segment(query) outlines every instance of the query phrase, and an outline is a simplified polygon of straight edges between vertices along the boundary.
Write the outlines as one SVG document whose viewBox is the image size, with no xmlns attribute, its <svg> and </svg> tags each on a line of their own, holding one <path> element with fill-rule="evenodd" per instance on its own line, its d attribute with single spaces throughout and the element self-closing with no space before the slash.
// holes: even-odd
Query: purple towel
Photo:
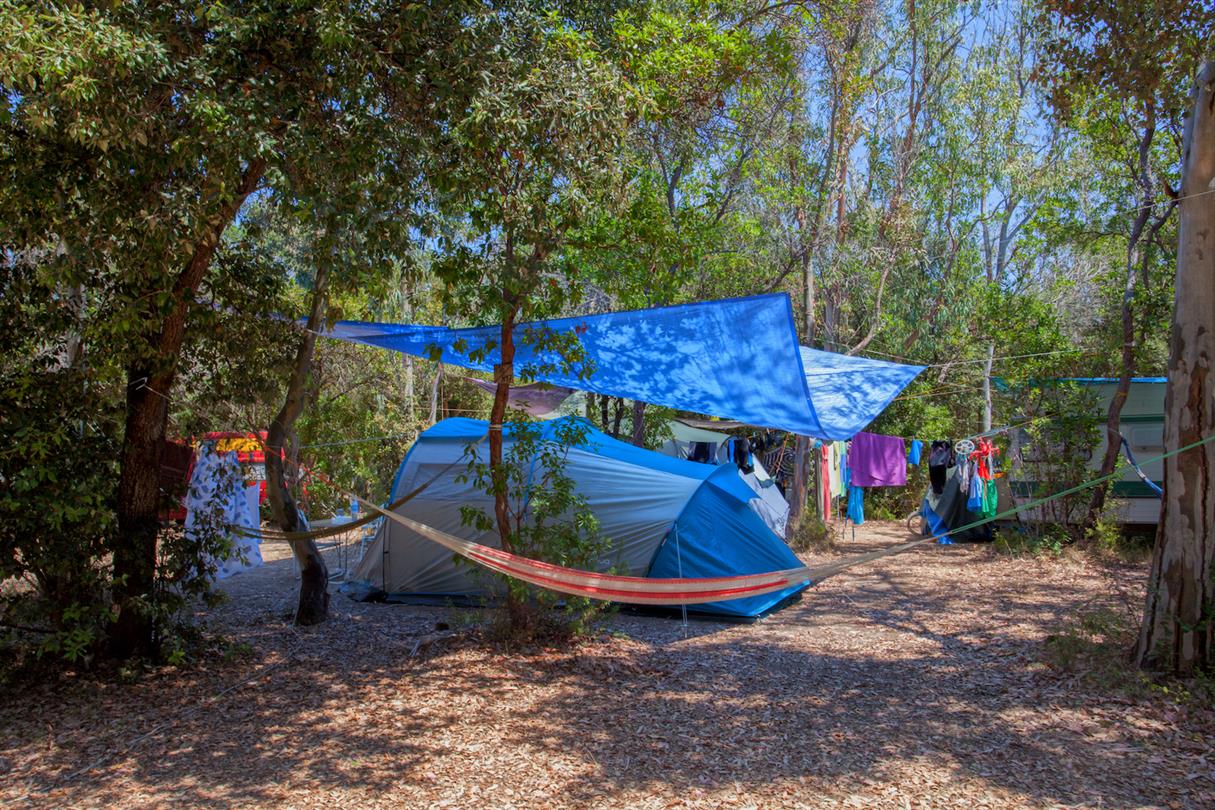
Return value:
<svg viewBox="0 0 1215 810">
<path fill-rule="evenodd" d="M 903 438 L 862 432 L 854 435 L 848 455 L 848 463 L 852 473 L 852 485 L 862 487 L 906 486 L 907 481 L 907 462 L 905 444 Z"/>
</svg>

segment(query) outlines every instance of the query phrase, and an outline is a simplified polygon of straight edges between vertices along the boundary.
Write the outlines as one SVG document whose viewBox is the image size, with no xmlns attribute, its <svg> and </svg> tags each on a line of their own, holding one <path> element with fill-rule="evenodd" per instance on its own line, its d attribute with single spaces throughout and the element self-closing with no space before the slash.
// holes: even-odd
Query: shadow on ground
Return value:
<svg viewBox="0 0 1215 810">
<path fill-rule="evenodd" d="M 902 568 L 881 567 L 810 593 L 802 602 L 752 627 L 690 622 L 686 639 L 679 619 L 618 617 L 616 625 L 632 637 L 607 639 L 577 650 L 507 655 L 468 642 L 410 655 L 447 611 L 334 601 L 336 619 L 319 628 L 296 632 L 281 619 L 282 588 L 248 596 L 253 608 L 237 623 L 258 652 L 255 661 L 222 670 L 152 678 L 133 687 L 51 687 L 34 701 L 57 706 L 53 718 L 13 704 L 20 740 L 5 743 L 7 793 L 30 791 L 34 801 L 49 804 L 271 804 L 305 791 L 343 803 L 387 795 L 415 803 L 443 797 L 467 805 L 503 803 L 508 787 L 522 804 L 628 803 L 621 796 L 696 795 L 731 788 L 756 796 L 778 784 L 795 785 L 803 802 L 834 803 L 875 783 L 905 785 L 922 777 L 927 795 L 971 786 L 1027 804 L 1080 803 L 1124 807 L 1158 804 L 1163 798 L 1198 807 L 1215 785 L 1199 751 L 1161 750 L 1164 740 L 1137 733 L 1126 722 L 1138 708 L 1102 700 L 1034 664 L 1042 629 L 1076 611 L 1091 597 L 1061 583 L 968 583 L 952 588 L 924 581 L 920 569 L 947 564 L 959 570 L 978 563 L 951 552 L 907 561 Z M 65 783 L 67 775 L 109 754 L 100 766 Z M 251 675 L 253 680 L 225 694 L 220 691 Z M 1167 768 L 1152 760 L 1164 754 L 1172 758 Z"/>
</svg>

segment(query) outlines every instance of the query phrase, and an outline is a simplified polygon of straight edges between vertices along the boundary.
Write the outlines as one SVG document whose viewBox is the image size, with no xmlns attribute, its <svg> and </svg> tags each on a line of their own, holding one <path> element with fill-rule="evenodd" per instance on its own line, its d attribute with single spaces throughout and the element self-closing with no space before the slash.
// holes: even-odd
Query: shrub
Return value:
<svg viewBox="0 0 1215 810">
<path fill-rule="evenodd" d="M 610 549 L 610 540 L 601 535 L 597 518 L 564 469 L 569 450 L 585 441 L 590 425 L 584 421 L 570 418 L 537 424 L 517 412 L 506 427 L 512 440 L 503 457 L 510 516 L 509 544 L 513 552 L 525 557 L 580 570 L 599 570 Z M 564 642 L 586 633 L 605 606 L 604 602 L 559 594 L 505 576 L 491 574 L 507 591 L 507 611 L 498 613 L 489 634 L 497 640 L 524 645 L 536 641 Z M 459 480 L 472 481 L 476 487 L 492 494 L 493 482 L 488 462 L 480 461 L 475 444 L 467 449 L 468 465 Z M 496 522 L 480 508 L 461 506 L 462 523 L 483 532 L 497 531 Z"/>
<path fill-rule="evenodd" d="M 806 515 L 802 519 L 789 543 L 790 547 L 796 552 L 829 552 L 835 550 L 838 539 L 838 530 L 836 526 L 825 522 L 816 516 Z"/>
</svg>

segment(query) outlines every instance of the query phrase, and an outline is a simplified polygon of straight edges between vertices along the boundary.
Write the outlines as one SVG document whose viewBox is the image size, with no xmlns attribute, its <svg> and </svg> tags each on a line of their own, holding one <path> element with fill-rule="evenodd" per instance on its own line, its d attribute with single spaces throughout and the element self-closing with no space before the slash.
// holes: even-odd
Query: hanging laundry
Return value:
<svg viewBox="0 0 1215 810">
<path fill-rule="evenodd" d="M 847 518 L 852 521 L 855 525 L 862 525 L 864 521 L 863 496 L 863 489 L 858 486 L 850 486 L 847 507 Z"/>
<path fill-rule="evenodd" d="M 828 521 L 833 520 L 829 469 L 831 449 L 829 442 L 824 442 L 819 452 L 820 456 L 820 486 L 823 520 Z"/>
<path fill-rule="evenodd" d="M 923 446 L 923 442 L 919 440 L 911 440 L 908 456 L 908 462 L 912 465 L 918 466 L 921 461 L 921 455 Z"/>
<path fill-rule="evenodd" d="M 829 445 L 830 449 L 830 459 L 828 472 L 832 498 L 841 497 L 846 493 L 842 482 L 841 467 L 841 462 L 843 451 L 843 442 L 834 442 Z"/>
<path fill-rule="evenodd" d="M 752 454 L 749 440 L 745 436 L 731 440 L 732 444 L 734 456 L 734 460 L 737 466 L 742 473 L 750 473 L 754 472 L 754 464 L 752 460 Z"/>
<path fill-rule="evenodd" d="M 850 442 L 841 443 L 843 448 L 840 459 L 841 485 L 846 493 L 851 483 L 852 472 L 848 458 L 850 450 Z"/>
<path fill-rule="evenodd" d="M 985 518 L 992 518 L 998 513 L 998 494 L 996 481 L 992 479 L 983 482 L 983 492 L 981 500 L 981 515 Z"/>
<path fill-rule="evenodd" d="M 968 511 L 979 514 L 983 511 L 983 495 L 984 489 L 983 482 L 976 477 L 970 484 L 966 505 Z"/>
<path fill-rule="evenodd" d="M 958 479 L 959 487 L 959 491 L 964 495 L 969 494 L 972 471 L 972 465 L 968 459 L 963 458 L 958 461 L 956 474 Z"/>
<path fill-rule="evenodd" d="M 258 541 L 244 534 L 235 534 L 230 529 L 235 526 L 253 530 L 260 527 L 260 519 L 254 502 L 249 498 L 236 452 L 216 453 L 213 443 L 205 443 L 199 447 L 186 498 L 186 515 L 183 529 L 187 537 L 199 542 L 210 542 L 218 535 L 227 537 L 232 544 L 227 553 L 217 558 L 208 558 L 208 563 L 215 566 L 215 579 L 222 579 L 263 564 Z"/>
<path fill-rule="evenodd" d="M 970 454 L 969 459 L 973 465 L 973 470 L 967 507 L 986 518 L 994 517 L 998 510 L 998 493 L 995 481 L 996 457 L 1001 451 L 989 440 L 981 437 L 976 444 L 976 449 Z"/>
<path fill-rule="evenodd" d="M 863 487 L 905 486 L 907 482 L 906 449 L 903 438 L 862 432 L 857 434 L 852 440 L 850 451 L 850 463 L 853 485 Z"/>
<path fill-rule="evenodd" d="M 946 469 L 953 464 L 953 453 L 951 443 L 943 440 L 932 441 L 929 454 L 929 471 L 931 487 L 935 495 L 940 495 L 943 491 L 946 478 Z"/>
</svg>

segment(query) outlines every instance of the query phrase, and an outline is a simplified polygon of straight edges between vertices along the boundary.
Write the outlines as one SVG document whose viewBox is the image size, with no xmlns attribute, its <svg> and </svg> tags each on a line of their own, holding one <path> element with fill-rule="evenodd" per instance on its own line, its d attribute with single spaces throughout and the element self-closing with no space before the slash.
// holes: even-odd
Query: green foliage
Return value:
<svg viewBox="0 0 1215 810">
<path fill-rule="evenodd" d="M 1125 527 L 1110 519 L 1099 519 L 1083 539 L 1084 548 L 1098 558 L 1116 562 L 1131 563 L 1143 563 L 1150 559 L 1155 538 L 1154 532 L 1131 532 Z"/>
<path fill-rule="evenodd" d="M 1062 554 L 1065 546 L 1072 541 L 1064 526 L 1055 522 L 1037 526 L 1034 530 L 1026 530 L 1022 527 L 1004 528 L 997 530 L 991 548 L 994 553 L 1014 557 L 1033 557 L 1040 556 L 1057 557 Z"/>
<path fill-rule="evenodd" d="M 414 213 L 425 144 L 465 108 L 466 91 L 478 87 L 480 58 L 498 30 L 495 9 L 456 1 L 435 7 L 255 0 L 240 3 L 39 5 L 22 3 L 0 5 L 0 97 L 0 258 L 7 272 L 17 262 L 29 264 L 49 294 L 21 313 L 15 328 L 26 335 L 65 300 L 79 300 L 72 328 L 86 353 L 89 377 L 105 379 L 96 411 L 107 415 L 127 399 L 127 432 L 98 431 L 116 440 L 104 464 L 70 448 L 76 467 L 117 475 L 122 486 L 114 510 L 124 519 L 100 541 L 123 576 L 115 589 L 120 602 L 145 614 L 166 604 L 154 594 L 155 500 L 150 492 L 157 445 L 166 428 L 165 401 L 176 404 L 186 431 L 208 427 L 212 403 L 238 400 L 222 410 L 228 422 L 260 413 L 286 332 L 249 321 L 281 307 L 284 282 L 308 282 L 310 271 L 285 280 L 247 244 L 216 245 L 248 197 L 263 201 L 310 233 L 305 258 L 314 264 L 319 256 L 348 270 L 335 286 L 366 287 L 368 265 L 404 252 L 408 231 L 421 225 Z M 148 649 L 147 622 L 122 622 L 125 645 Z M 189 393 L 176 403 L 174 389 L 183 354 Z M 90 547 L 94 533 L 75 556 L 94 565 L 107 556 Z M 258 241 L 259 217 L 239 223 L 248 241 Z M 37 334 L 36 339 L 63 342 L 61 332 Z M 108 486 L 96 497 L 114 499 Z M 109 465 L 121 455 L 123 470 Z"/>
<path fill-rule="evenodd" d="M 1037 498 L 1073 487 L 1092 478 L 1089 462 L 1099 438 L 1100 416 L 1093 393 L 1083 386 L 1061 383 L 1057 384 L 1042 384 L 1016 390 L 1022 402 L 1024 417 L 1028 420 L 1019 436 L 1019 458 L 1023 461 L 1022 478 L 1035 484 L 1029 495 Z M 1087 507 L 1087 492 L 1081 492 L 1045 503 L 1036 517 L 1050 526 L 1072 526 L 1078 523 Z M 1079 539 L 1071 536 L 1069 542 Z"/>
<path fill-rule="evenodd" d="M 509 516 L 509 545 L 515 554 L 578 570 L 603 570 L 612 563 L 608 556 L 612 540 L 600 535 L 598 521 L 564 469 L 569 450 L 585 442 L 590 425 L 574 417 L 548 422 L 529 421 L 519 413 L 505 426 L 511 442 L 503 460 L 504 476 L 495 475 L 488 462 L 481 461 L 480 442 L 467 448 L 468 466 L 457 480 L 472 483 L 476 488 L 493 493 L 498 486 L 507 497 Z M 511 639 L 524 643 L 544 637 L 567 638 L 585 633 L 605 604 L 580 597 L 570 597 L 539 589 L 508 577 L 501 577 L 518 606 L 524 606 L 525 619 L 510 615 Z M 495 519 L 477 507 L 461 506 L 461 522 L 483 533 L 495 530 Z M 560 619 L 552 612 L 560 605 Z"/>
<path fill-rule="evenodd" d="M 1200 674 L 1186 682 L 1155 676 L 1134 666 L 1129 654 L 1139 633 L 1139 618 L 1138 605 L 1090 607 L 1079 611 L 1044 641 L 1043 661 L 1053 669 L 1085 681 L 1106 692 L 1137 698 L 1162 698 L 1180 705 L 1209 711 L 1215 704 L 1215 683 L 1209 675 Z"/>
<path fill-rule="evenodd" d="M 930 441 L 980 432 L 985 378 L 1007 382 L 994 396 L 995 425 L 1028 421 L 1023 443 L 1043 493 L 1080 481 L 1095 437 L 1093 413 L 1080 392 L 1036 386 L 1042 379 L 1120 373 L 1121 306 L 1136 208 L 1177 188 L 1176 130 L 1197 53 L 1211 44 L 1208 4 L 1067 2 L 778 5 L 718 2 L 346 4 L 252 0 L 240 3 L 0 5 L 0 517 L 0 568 L 8 620 L 38 628 L 48 654 L 88 661 L 111 620 L 112 555 L 131 546 L 117 522 L 127 394 L 161 371 L 168 382 L 152 392 L 172 436 L 264 428 L 275 413 L 299 333 L 269 315 L 299 316 L 322 271 L 329 275 L 329 316 L 455 324 L 487 324 L 772 291 L 792 293 L 806 342 L 931 365 L 871 429 Z M 302 463 L 378 501 L 410 439 L 427 424 L 432 382 L 438 412 L 486 411 L 484 397 L 457 381 L 440 381 L 434 363 L 321 342 L 297 433 Z M 514 471 L 477 478 L 488 490 L 531 499 L 512 535 L 537 554 L 589 563 L 596 533 L 558 473 L 540 494 Z M 1175 227 L 1158 205 L 1134 272 L 1135 362 L 1144 371 L 1164 364 Z M 172 615 L 198 597 L 206 549 L 163 534 L 153 590 L 135 602 L 163 628 L 165 654 L 181 656 Z M 906 515 L 927 487 L 922 466 L 905 489 L 872 494 L 869 512 Z M 592 376 L 573 337 L 536 329 L 523 342 L 556 351 L 563 367 Z M 308 507 L 318 514 L 346 505 L 318 476 L 306 482 Z M 1054 550 L 1070 539 L 1046 527 L 1005 547 Z M 660 446 L 668 411 L 648 405 L 644 444 Z M 163 352 L 165 325 L 184 307 L 182 347 Z M 223 233 L 214 256 L 192 286 L 183 271 Z M 1079 498 L 1049 506 L 1049 522 L 1073 517 Z M 1101 550 L 1122 547 L 1106 525 L 1090 541 Z M 500 336 L 467 349 L 478 358 L 499 347 Z M 620 401 L 622 435 L 631 436 L 632 408 Z M 528 381 L 547 369 L 523 365 L 512 374 Z M 1142 163 L 1137 146 L 1154 125 Z"/>
<path fill-rule="evenodd" d="M 1139 104 L 1164 100 L 1163 108 L 1172 116 L 1181 117 L 1196 68 L 1215 42 L 1215 24 L 1208 4 L 1183 0 L 1153 0 L 1147 3 L 1104 2 L 1100 0 L 1045 0 L 1038 5 L 1038 23 L 1043 35 L 1044 64 L 1039 73 L 1052 93 L 1052 101 L 1065 115 L 1072 112 L 1079 96 L 1094 92 L 1130 99 Z"/>
</svg>

